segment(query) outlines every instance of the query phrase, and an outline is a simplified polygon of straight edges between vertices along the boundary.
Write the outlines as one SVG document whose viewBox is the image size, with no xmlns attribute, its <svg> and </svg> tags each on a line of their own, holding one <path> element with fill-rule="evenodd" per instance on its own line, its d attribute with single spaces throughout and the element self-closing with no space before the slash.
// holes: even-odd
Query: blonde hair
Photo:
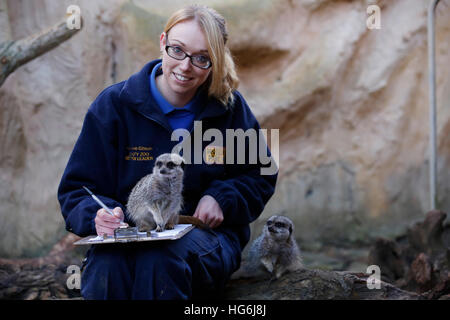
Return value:
<svg viewBox="0 0 450 320">
<path fill-rule="evenodd" d="M 228 39 L 228 33 L 225 19 L 215 10 L 206 6 L 198 5 L 190 5 L 174 13 L 167 21 L 164 31 L 167 34 L 173 26 L 181 22 L 191 20 L 197 21 L 199 25 L 204 32 L 208 43 L 208 51 L 212 64 L 212 71 L 207 81 L 208 91 L 208 95 L 217 98 L 220 102 L 226 106 L 234 101 L 233 92 L 237 87 L 239 83 L 235 68 L 235 65 L 229 49 L 225 46 Z"/>
</svg>

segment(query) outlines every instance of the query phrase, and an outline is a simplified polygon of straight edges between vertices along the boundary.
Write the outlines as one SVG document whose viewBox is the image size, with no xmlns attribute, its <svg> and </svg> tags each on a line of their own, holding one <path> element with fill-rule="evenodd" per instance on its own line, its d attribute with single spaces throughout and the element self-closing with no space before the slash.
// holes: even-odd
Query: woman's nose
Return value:
<svg viewBox="0 0 450 320">
<path fill-rule="evenodd" d="M 190 69 L 191 68 L 191 64 L 190 59 L 191 58 L 187 57 L 185 59 L 180 62 L 180 66 L 181 70 L 186 71 Z"/>
</svg>

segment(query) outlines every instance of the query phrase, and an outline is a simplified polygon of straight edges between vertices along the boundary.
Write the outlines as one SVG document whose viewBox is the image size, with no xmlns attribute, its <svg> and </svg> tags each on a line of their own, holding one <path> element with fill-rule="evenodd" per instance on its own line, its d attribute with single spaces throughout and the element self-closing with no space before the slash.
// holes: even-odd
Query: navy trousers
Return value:
<svg viewBox="0 0 450 320">
<path fill-rule="evenodd" d="M 81 294 L 86 299 L 147 299 L 162 300 L 208 298 L 215 298 L 220 297 L 226 283 L 232 273 L 238 269 L 240 263 L 241 251 L 237 240 L 226 234 L 216 230 L 203 230 L 195 228 L 180 239 L 172 241 L 171 240 L 117 244 L 94 245 L 89 249 L 82 274 L 81 283 Z"/>
</svg>

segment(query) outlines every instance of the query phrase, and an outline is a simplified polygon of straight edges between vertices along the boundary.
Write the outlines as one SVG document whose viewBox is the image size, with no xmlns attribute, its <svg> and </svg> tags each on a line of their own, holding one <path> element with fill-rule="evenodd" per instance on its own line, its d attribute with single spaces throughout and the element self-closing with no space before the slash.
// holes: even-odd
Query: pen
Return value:
<svg viewBox="0 0 450 320">
<path fill-rule="evenodd" d="M 110 209 L 96 196 L 86 187 L 84 185 L 83 187 L 91 196 L 95 201 L 111 215 L 114 216 L 114 214 L 111 209 Z"/>
<path fill-rule="evenodd" d="M 101 200 L 90 191 L 87 187 L 83 186 L 83 187 L 97 203 L 109 213 L 110 215 L 115 216 L 111 209 L 106 206 Z M 121 225 L 123 226 L 127 225 L 122 221 L 121 220 Z"/>
</svg>

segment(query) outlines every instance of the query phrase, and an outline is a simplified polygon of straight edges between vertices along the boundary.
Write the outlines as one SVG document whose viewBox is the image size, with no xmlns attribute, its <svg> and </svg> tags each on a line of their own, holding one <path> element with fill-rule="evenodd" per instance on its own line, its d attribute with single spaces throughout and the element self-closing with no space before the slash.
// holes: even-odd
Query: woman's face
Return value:
<svg viewBox="0 0 450 320">
<path fill-rule="evenodd" d="M 188 56 L 183 60 L 177 60 L 169 56 L 165 50 L 166 44 L 172 46 L 177 46 L 189 55 L 196 55 L 200 54 L 209 57 L 207 46 L 207 41 L 203 32 L 195 20 L 189 20 L 177 24 L 171 28 L 168 34 L 161 34 L 160 43 L 160 47 L 163 54 L 162 70 L 163 69 L 162 93 L 168 101 L 176 105 L 177 100 L 183 104 L 187 103 L 195 94 L 197 90 L 206 80 L 211 72 L 211 68 L 207 69 L 202 69 L 193 65 Z"/>
</svg>

